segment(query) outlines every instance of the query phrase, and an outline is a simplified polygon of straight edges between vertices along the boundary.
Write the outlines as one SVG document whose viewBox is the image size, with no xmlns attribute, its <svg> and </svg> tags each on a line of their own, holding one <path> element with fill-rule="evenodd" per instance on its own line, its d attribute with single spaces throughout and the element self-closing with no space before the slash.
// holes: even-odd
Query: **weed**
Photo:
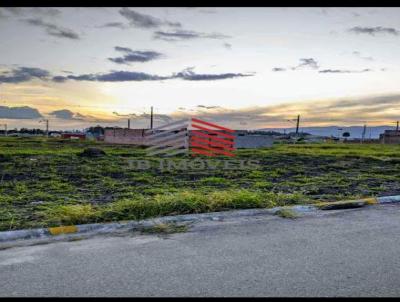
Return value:
<svg viewBox="0 0 400 302">
<path fill-rule="evenodd" d="M 293 210 L 289 209 L 279 209 L 279 210 L 275 212 L 275 215 L 280 216 L 278 217 L 293 219 L 299 217 Z"/>
<path fill-rule="evenodd" d="M 41 219 L 46 226 L 72 225 L 90 222 L 96 216 L 96 212 L 91 205 L 58 205 L 44 206 L 37 214 Z"/>
<path fill-rule="evenodd" d="M 144 227 L 139 231 L 143 234 L 153 234 L 166 235 L 170 234 L 177 233 L 187 232 L 189 226 L 185 225 L 179 225 L 175 223 L 160 223 L 162 224 L 157 224 L 153 226 L 149 227 Z"/>
</svg>

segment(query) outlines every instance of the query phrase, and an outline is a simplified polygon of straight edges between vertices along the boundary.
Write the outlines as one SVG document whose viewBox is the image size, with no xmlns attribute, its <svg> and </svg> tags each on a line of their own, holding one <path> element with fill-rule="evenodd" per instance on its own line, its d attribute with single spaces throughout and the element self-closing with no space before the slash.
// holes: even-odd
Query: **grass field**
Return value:
<svg viewBox="0 0 400 302">
<path fill-rule="evenodd" d="M 364 197 L 400 194 L 400 146 L 387 145 L 315 144 L 277 145 L 269 149 L 237 150 L 237 158 L 260 160 L 261 170 L 240 170 L 160 171 L 156 169 L 141 171 L 130 169 L 127 163 L 127 159 L 145 159 L 145 149 L 129 146 L 115 146 L 92 142 L 63 141 L 58 139 L 22 138 L 1 137 L 0 142 L 0 231 L 27 228 L 148 218 L 164 215 L 217 211 L 236 208 L 248 208 L 271 207 L 279 205 L 301 204 Z M 82 157 L 78 154 L 91 145 L 105 150 L 106 156 L 95 158 Z"/>
</svg>

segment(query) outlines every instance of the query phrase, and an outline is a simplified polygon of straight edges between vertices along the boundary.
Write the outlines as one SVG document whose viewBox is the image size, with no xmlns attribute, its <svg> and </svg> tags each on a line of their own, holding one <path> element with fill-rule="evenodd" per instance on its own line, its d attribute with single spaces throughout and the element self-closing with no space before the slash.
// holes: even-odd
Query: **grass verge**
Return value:
<svg viewBox="0 0 400 302">
<path fill-rule="evenodd" d="M 41 207 L 36 214 L 40 222 L 45 226 L 51 226 L 68 225 L 125 220 L 138 220 L 162 216 L 214 212 L 236 209 L 261 208 L 268 208 L 290 204 L 296 204 L 308 202 L 307 198 L 299 194 L 267 193 L 259 191 L 252 191 L 244 189 L 239 189 L 235 190 L 223 190 L 207 192 L 201 191 L 183 191 L 166 194 L 158 194 L 152 197 L 140 196 L 133 199 L 125 199 L 104 205 L 55 205 L 53 204 Z"/>
</svg>

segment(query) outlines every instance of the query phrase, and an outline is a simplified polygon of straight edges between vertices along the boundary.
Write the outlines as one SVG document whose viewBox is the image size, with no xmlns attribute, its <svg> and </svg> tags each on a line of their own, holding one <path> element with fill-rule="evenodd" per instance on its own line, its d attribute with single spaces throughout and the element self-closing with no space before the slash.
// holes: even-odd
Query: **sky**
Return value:
<svg viewBox="0 0 400 302">
<path fill-rule="evenodd" d="M 400 8 L 228 8 L 187 7 L 175 8 L 116 7 L 96 8 L 64 8 L 60 7 L 18 8 L 1 7 L 0 13 L 0 124 L 7 124 L 9 129 L 25 127 L 44 128 L 43 119 L 48 119 L 52 130 L 82 129 L 93 125 L 112 126 L 126 126 L 128 117 L 133 128 L 148 128 L 150 107 L 154 106 L 155 126 L 177 119 L 193 116 L 237 129 L 282 128 L 293 126 L 293 120 L 300 113 L 303 126 L 354 125 L 393 125 L 400 117 Z"/>
</svg>

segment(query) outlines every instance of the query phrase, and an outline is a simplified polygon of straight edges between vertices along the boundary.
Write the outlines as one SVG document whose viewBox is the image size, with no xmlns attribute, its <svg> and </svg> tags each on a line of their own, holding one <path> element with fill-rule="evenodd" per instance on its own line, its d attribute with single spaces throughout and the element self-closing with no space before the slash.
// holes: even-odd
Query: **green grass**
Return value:
<svg viewBox="0 0 400 302">
<path fill-rule="evenodd" d="M 280 216 L 278 217 L 284 218 L 293 219 L 298 217 L 298 213 L 297 215 L 293 210 L 289 209 L 280 209 L 274 213 L 276 214 L 274 215 Z"/>
<path fill-rule="evenodd" d="M 232 209 L 259 208 L 354 199 L 371 196 L 400 194 L 400 146 L 391 145 L 349 144 L 311 144 L 277 145 L 272 148 L 235 151 L 238 159 L 259 160 L 261 167 L 256 170 L 238 170 L 208 169 L 193 171 L 160 171 L 155 168 L 144 171 L 129 169 L 128 159 L 146 159 L 144 148 L 129 146 L 108 145 L 97 142 L 66 141 L 55 139 L 0 137 L 0 231 L 25 228 L 146 218 L 168 215 L 217 211 Z M 80 157 L 80 153 L 87 147 L 98 147 L 107 152 L 105 156 L 97 158 Z"/>
</svg>

